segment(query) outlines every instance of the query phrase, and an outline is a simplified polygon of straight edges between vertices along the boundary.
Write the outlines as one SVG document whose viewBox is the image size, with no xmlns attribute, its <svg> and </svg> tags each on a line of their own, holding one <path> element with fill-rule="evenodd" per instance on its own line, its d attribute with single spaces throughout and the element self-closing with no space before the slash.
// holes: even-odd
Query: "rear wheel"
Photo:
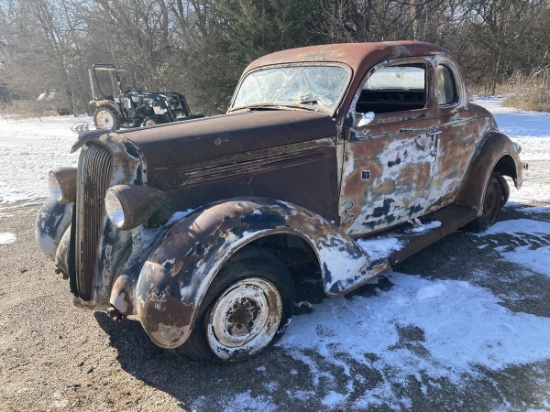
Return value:
<svg viewBox="0 0 550 412">
<path fill-rule="evenodd" d="M 495 223 L 497 219 L 502 206 L 507 202 L 509 194 L 509 188 L 505 179 L 499 173 L 492 173 L 486 187 L 482 205 L 482 215 L 468 225 L 467 229 L 476 232 L 484 231 Z"/>
<path fill-rule="evenodd" d="M 185 344 L 175 350 L 176 353 L 185 355 L 195 360 L 217 360 L 235 362 L 247 360 L 269 347 L 285 330 L 292 315 L 294 304 L 294 286 L 291 276 L 283 263 L 269 253 L 257 248 L 249 248 L 233 258 L 219 273 L 207 292 L 193 332 Z"/>
<path fill-rule="evenodd" d="M 95 111 L 93 115 L 95 126 L 99 129 L 105 129 L 116 130 L 120 129 L 121 125 L 121 120 L 119 114 L 112 108 L 108 106 L 99 106 Z"/>
</svg>

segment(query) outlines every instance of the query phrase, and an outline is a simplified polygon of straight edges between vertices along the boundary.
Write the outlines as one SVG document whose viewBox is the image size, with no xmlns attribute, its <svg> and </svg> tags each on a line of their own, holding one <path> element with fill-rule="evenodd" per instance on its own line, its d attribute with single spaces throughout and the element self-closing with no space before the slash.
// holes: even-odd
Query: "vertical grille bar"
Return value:
<svg viewBox="0 0 550 412">
<path fill-rule="evenodd" d="M 97 264 L 100 236 L 103 228 L 104 212 L 104 202 L 105 192 L 108 188 L 111 175 L 111 156 L 109 151 L 99 145 L 91 144 L 83 147 L 79 162 L 79 172 L 77 190 L 76 252 L 76 278 L 78 294 L 80 298 L 86 301 L 92 300 L 97 273 Z"/>
</svg>

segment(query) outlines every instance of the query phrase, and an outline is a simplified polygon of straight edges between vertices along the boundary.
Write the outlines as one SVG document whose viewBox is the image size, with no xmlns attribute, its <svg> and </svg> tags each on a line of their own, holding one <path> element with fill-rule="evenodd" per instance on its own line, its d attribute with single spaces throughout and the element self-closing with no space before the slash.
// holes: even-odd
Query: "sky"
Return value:
<svg viewBox="0 0 550 412">
<path fill-rule="evenodd" d="M 300 302 L 310 308 L 310 313 L 293 317 L 285 335 L 277 344 L 287 355 L 304 364 L 312 372 L 309 391 L 287 389 L 288 396 L 304 400 L 315 395 L 327 409 L 342 407 L 363 410 L 383 403 L 396 410 L 413 403 L 405 394 L 395 392 L 395 386 L 412 376 L 416 378 L 426 394 L 442 377 L 459 385 L 466 377 L 477 377 L 481 366 L 490 371 L 499 371 L 511 365 L 526 365 L 550 360 L 550 318 L 512 310 L 501 304 L 501 297 L 488 289 L 467 281 L 424 277 L 392 271 L 386 276 L 393 286 L 387 290 L 380 288 L 374 296 L 355 296 L 348 298 L 326 299 L 317 304 Z M 494 115 L 501 131 L 523 147 L 521 158 L 531 164 L 522 191 L 512 190 L 508 207 L 521 207 L 525 216 L 521 219 L 499 221 L 485 233 L 472 235 L 479 250 L 493 247 L 502 261 L 518 264 L 526 270 L 526 276 L 550 276 L 550 224 L 537 218 L 550 214 L 550 133 L 550 113 L 536 113 L 501 107 L 501 98 L 478 98 L 476 102 L 488 108 Z M 9 218 L 11 210 L 24 204 L 39 204 L 47 195 L 47 173 L 52 167 L 77 165 L 78 155 L 68 153 L 77 135 L 70 130 L 76 123 L 92 121 L 89 117 L 62 116 L 30 119 L 0 118 L 0 225 L 3 218 Z M 267 381 L 265 394 L 254 396 L 250 391 L 232 392 L 229 388 L 224 399 L 211 399 L 206 395 L 199 397 L 191 406 L 199 411 L 205 404 L 217 404 L 225 410 L 242 410 L 245 406 L 267 411 L 278 410 L 277 400 L 269 395 L 271 389 Z M 359 397 L 352 395 L 364 377 L 342 359 L 342 353 L 370 370 L 376 370 L 382 378 Z M 364 242 L 363 247 L 381 254 L 399 246 L 396 239 Z M 413 345 L 399 345 L 403 329 L 421 335 L 420 343 Z M 320 384 L 337 380 L 331 369 L 325 368 L 318 358 L 333 364 L 346 381 L 332 385 Z M 15 234 L 3 231 L 0 226 L 0 247 L 18 241 Z M 498 241 L 500 233 L 513 238 L 512 246 Z M 550 410 L 550 392 L 542 402 Z"/>
</svg>

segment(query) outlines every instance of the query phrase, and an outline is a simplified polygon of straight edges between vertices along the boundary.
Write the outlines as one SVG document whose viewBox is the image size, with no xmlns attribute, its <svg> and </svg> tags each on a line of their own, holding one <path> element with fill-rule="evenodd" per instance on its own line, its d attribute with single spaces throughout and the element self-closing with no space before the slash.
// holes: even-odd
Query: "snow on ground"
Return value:
<svg viewBox="0 0 550 412">
<path fill-rule="evenodd" d="M 327 360 L 334 360 L 335 366 L 344 369 L 344 374 L 349 377 L 349 393 L 353 392 L 353 370 L 336 354 L 345 353 L 351 359 L 370 368 L 376 369 L 383 377 L 382 384 L 367 391 L 354 408 L 363 409 L 382 403 L 406 404 L 406 400 L 397 398 L 391 388 L 392 384 L 398 384 L 413 375 L 421 383 L 427 375 L 432 382 L 445 377 L 459 386 L 464 375 L 478 375 L 477 366 L 483 366 L 490 370 L 498 370 L 512 364 L 521 364 L 550 359 L 550 319 L 523 313 L 514 313 L 498 304 L 500 300 L 489 291 L 463 281 L 441 280 L 430 281 L 416 276 L 391 273 L 388 280 L 394 285 L 388 292 L 379 291 L 378 296 L 331 299 L 314 306 L 312 314 L 295 317 L 279 345 L 304 362 L 314 371 L 318 368 L 316 359 L 306 353 L 319 353 Z M 346 400 L 346 393 L 327 394 L 323 405 L 333 408 Z M 408 329 L 418 336 L 410 345 L 399 345 L 401 331 Z"/>
<path fill-rule="evenodd" d="M 423 392 L 438 385 L 437 379 L 445 378 L 459 385 L 464 376 L 478 376 L 480 366 L 493 371 L 512 365 L 521 365 L 550 359 L 550 319 L 521 312 L 513 312 L 501 305 L 498 297 L 489 290 L 464 281 L 450 280 L 434 280 L 392 272 L 387 276 L 393 285 L 389 290 L 378 290 L 376 296 L 327 299 L 318 304 L 300 303 L 311 308 L 311 313 L 294 317 L 286 333 L 277 345 L 293 358 L 306 364 L 312 373 L 312 391 L 287 392 L 297 399 L 320 398 L 326 408 L 350 407 L 349 400 L 360 378 L 349 363 L 359 363 L 377 371 L 382 378 L 377 385 L 366 390 L 351 406 L 357 410 L 384 404 L 394 410 L 411 403 L 407 398 L 395 393 L 394 386 L 412 376 L 421 382 Z M 47 171 L 53 167 L 76 165 L 77 155 L 68 153 L 77 136 L 69 129 L 76 123 L 89 120 L 70 117 L 49 117 L 44 119 L 18 120 L 0 119 L 0 204 L 0 219 L 9 218 L 10 203 L 23 201 L 30 202 L 47 196 Z M 522 159 L 531 163 L 523 189 L 519 193 L 512 188 L 510 204 L 517 207 L 528 208 L 528 204 L 550 204 L 550 114 L 528 112 L 500 107 L 500 99 L 484 98 L 476 101 L 492 111 L 502 131 L 523 146 Z M 478 236 L 481 242 L 479 249 L 493 247 L 504 260 L 516 263 L 543 275 L 550 276 L 550 223 L 525 219 L 499 222 L 487 232 Z M 193 407 L 200 410 L 216 401 L 223 410 L 243 410 L 252 405 L 262 410 L 277 410 L 277 402 L 269 396 L 254 396 L 248 391 L 241 393 L 229 392 L 225 400 L 211 400 L 207 394 L 195 400 Z M 336 380 L 335 376 L 320 367 L 319 356 L 347 376 L 348 382 L 337 387 L 341 390 L 321 390 L 321 382 Z M 374 244 L 362 243 L 375 254 L 385 253 L 399 247 L 397 239 L 385 239 Z M 502 233 L 513 238 L 515 247 L 495 245 L 491 236 Z M 15 235 L 0 231 L 0 245 L 16 241 Z M 532 207 L 532 215 L 550 212 L 550 207 Z M 400 343 L 405 333 L 410 339 L 407 344 Z M 340 354 L 345 354 L 352 362 L 345 362 Z M 536 177 L 537 184 L 530 183 L 529 177 Z"/>
<path fill-rule="evenodd" d="M 546 238 L 550 236 L 550 223 L 524 219 L 519 219 L 511 221 L 506 221 L 498 222 L 482 235 L 504 234 L 511 235 L 518 246 L 514 248 L 503 246 L 493 245 L 505 260 L 527 267 L 536 272 L 550 277 L 550 246 Z M 550 210 L 550 208 L 545 209 Z"/>
<path fill-rule="evenodd" d="M 77 135 L 71 131 L 71 126 L 84 120 L 71 116 L 49 117 L 20 120 L 0 118 L 0 204 L 34 200 L 48 197 L 48 171 L 53 168 L 63 166 L 76 166 L 78 159 L 78 154 L 69 154 L 72 145 L 76 140 Z"/>
<path fill-rule="evenodd" d="M 524 187 L 519 191 L 511 190 L 511 202 L 529 203 L 535 200 L 545 202 L 550 202 L 550 113 L 530 112 L 501 106 L 502 98 L 495 97 L 476 98 L 475 103 L 482 105 L 491 111 L 502 133 L 510 137 L 522 147 L 521 160 L 529 163 L 529 168 L 524 174 Z M 529 184 L 529 180 L 537 180 L 537 185 Z"/>
</svg>

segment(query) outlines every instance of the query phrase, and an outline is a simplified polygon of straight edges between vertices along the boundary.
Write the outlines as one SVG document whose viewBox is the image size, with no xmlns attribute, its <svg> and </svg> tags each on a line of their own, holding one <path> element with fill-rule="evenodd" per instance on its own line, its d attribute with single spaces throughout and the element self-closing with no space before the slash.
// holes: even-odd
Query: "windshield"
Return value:
<svg viewBox="0 0 550 412">
<path fill-rule="evenodd" d="M 233 105 L 232 110 L 248 107 L 276 107 L 280 106 L 301 107 L 333 113 L 346 87 L 350 75 L 350 71 L 340 66 L 292 66 L 290 67 L 280 67 L 257 70 L 250 73 L 244 78 L 236 95 Z"/>
</svg>

